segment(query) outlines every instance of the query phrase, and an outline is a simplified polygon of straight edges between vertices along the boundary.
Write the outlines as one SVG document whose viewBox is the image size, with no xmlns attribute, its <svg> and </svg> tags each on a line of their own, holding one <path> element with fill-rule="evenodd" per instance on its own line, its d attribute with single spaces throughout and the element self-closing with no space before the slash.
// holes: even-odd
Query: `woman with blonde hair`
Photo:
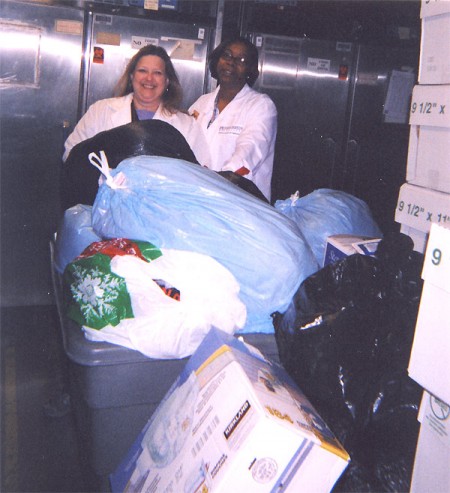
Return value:
<svg viewBox="0 0 450 493">
<path fill-rule="evenodd" d="M 205 153 L 205 141 L 193 117 L 180 109 L 182 100 L 182 89 L 172 62 L 165 49 L 159 46 L 147 45 L 139 50 L 131 59 L 117 84 L 115 92 L 116 96 L 111 98 L 100 100 L 92 104 L 71 133 L 65 143 L 64 162 L 67 158 L 72 148 L 77 144 L 96 135 L 100 132 L 133 122 L 152 119 L 167 122 L 178 130 L 185 138 L 199 162 L 207 160 Z"/>
</svg>

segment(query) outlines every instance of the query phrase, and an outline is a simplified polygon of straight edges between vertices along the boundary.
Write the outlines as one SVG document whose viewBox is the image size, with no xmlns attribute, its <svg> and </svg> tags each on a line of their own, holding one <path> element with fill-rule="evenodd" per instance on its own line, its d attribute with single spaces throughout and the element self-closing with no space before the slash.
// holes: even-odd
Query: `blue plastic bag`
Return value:
<svg viewBox="0 0 450 493">
<path fill-rule="evenodd" d="M 92 206 L 79 204 L 66 210 L 59 226 L 56 237 L 54 265 L 58 272 L 62 274 L 66 266 L 82 253 L 84 249 L 94 242 L 102 240 L 94 231 L 92 227 Z"/>
<path fill-rule="evenodd" d="M 289 199 L 276 201 L 274 207 L 279 211 L 294 221 L 299 227 L 311 248 L 319 265 L 323 265 L 327 237 L 338 234 L 347 234 L 377 238 L 382 238 L 382 233 L 375 221 L 367 204 L 359 198 L 345 192 L 331 189 L 318 189 L 308 195 L 301 197 L 296 194 L 292 195 Z"/>
<path fill-rule="evenodd" d="M 240 297 L 247 308 L 247 325 L 239 332 L 274 332 L 271 313 L 286 309 L 301 282 L 319 268 L 312 252 L 297 225 L 270 205 L 249 194 L 211 170 L 182 160 L 150 156 L 140 156 L 122 161 L 116 169 L 110 171 L 110 177 L 100 187 L 92 210 L 92 224 L 97 234 L 104 238 L 127 237 L 150 242 L 159 247 L 198 252 L 213 257 L 234 275 L 240 284 Z M 204 289 L 214 289 L 213 285 Z"/>
</svg>

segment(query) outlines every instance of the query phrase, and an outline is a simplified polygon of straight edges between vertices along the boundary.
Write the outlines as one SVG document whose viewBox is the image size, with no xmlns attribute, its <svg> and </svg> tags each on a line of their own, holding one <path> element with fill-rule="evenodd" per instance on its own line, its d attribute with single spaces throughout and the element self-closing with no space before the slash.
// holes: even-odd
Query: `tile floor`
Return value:
<svg viewBox="0 0 450 493">
<path fill-rule="evenodd" d="M 56 308 L 52 306 L 2 308 L 1 319 L 1 487 L 2 493 L 26 492 L 87 492 L 90 488 L 86 483 L 72 411 L 60 417 L 49 417 L 45 412 L 47 404 L 59 396 L 63 388 L 64 376 L 64 357 L 59 345 L 58 321 Z"/>
</svg>

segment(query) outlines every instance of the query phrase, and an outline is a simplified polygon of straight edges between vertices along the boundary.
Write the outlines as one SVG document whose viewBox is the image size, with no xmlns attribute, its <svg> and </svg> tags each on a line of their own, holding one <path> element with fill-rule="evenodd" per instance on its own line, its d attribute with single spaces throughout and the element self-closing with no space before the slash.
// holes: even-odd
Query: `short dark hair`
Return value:
<svg viewBox="0 0 450 493">
<path fill-rule="evenodd" d="M 133 88 L 131 79 L 131 75 L 133 74 L 140 59 L 145 56 L 152 55 L 157 56 L 162 59 L 165 65 L 165 71 L 169 82 L 167 90 L 162 94 L 162 103 L 164 108 L 172 114 L 180 110 L 183 96 L 181 85 L 172 62 L 168 54 L 164 48 L 154 45 L 146 45 L 137 52 L 131 59 L 116 86 L 115 93 L 116 96 L 123 96 L 133 92 Z"/>
<path fill-rule="evenodd" d="M 222 41 L 210 54 L 208 58 L 209 69 L 212 77 L 217 80 L 218 79 L 217 68 L 218 61 L 226 49 L 233 44 L 241 44 L 245 46 L 249 56 L 247 68 L 247 82 L 249 86 L 253 86 L 259 75 L 258 62 L 258 51 L 255 45 L 247 39 L 242 37 Z"/>
</svg>

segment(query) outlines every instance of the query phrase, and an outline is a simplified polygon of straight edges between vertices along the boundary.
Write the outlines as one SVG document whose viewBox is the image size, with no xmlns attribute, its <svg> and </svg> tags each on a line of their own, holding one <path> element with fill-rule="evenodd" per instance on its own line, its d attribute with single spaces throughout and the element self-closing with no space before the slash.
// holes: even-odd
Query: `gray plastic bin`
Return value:
<svg viewBox="0 0 450 493">
<path fill-rule="evenodd" d="M 86 339 L 79 325 L 65 317 L 62 305 L 62 279 L 58 272 L 53 268 L 53 276 L 55 295 L 59 316 L 63 348 L 68 360 L 69 389 L 78 432 L 80 436 L 85 465 L 87 480 L 92 491 L 109 491 L 108 475 L 115 470 L 158 405 L 186 364 L 187 359 L 171 360 L 150 359 L 139 352 L 120 346 L 104 342 L 94 342 Z M 279 362 L 278 353 L 274 334 L 244 334 L 244 340 L 258 348 L 269 359 Z M 51 245 L 52 263 L 53 267 L 53 244 Z"/>
</svg>

